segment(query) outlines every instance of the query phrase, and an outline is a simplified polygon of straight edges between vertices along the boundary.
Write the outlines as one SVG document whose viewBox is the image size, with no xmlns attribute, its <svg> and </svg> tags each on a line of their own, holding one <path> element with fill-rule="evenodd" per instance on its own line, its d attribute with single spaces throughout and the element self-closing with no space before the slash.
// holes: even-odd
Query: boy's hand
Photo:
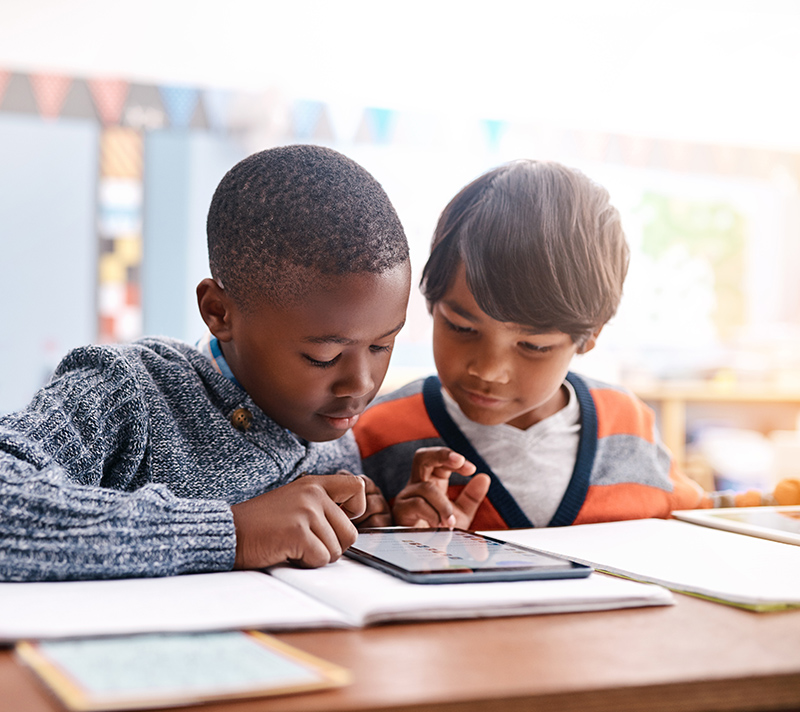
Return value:
<svg viewBox="0 0 800 712">
<path fill-rule="evenodd" d="M 353 520 L 359 529 L 367 527 L 384 527 L 392 525 L 392 515 L 387 501 L 377 485 L 365 475 L 360 475 L 364 480 L 365 484 L 366 502 L 366 509 L 363 515 Z"/>
<path fill-rule="evenodd" d="M 319 567 L 338 559 L 346 549 L 355 542 L 358 532 L 350 520 L 364 515 L 366 507 L 365 479 L 348 473 L 331 475 L 302 477 L 288 484 L 254 498 L 231 506 L 237 536 L 234 569 L 258 569 L 280 563 L 291 562 L 308 567 Z"/>
<path fill-rule="evenodd" d="M 477 468 L 461 455 L 446 447 L 433 447 L 417 449 L 412 465 L 412 473 L 408 484 L 395 498 L 393 512 L 395 523 L 403 526 L 426 527 L 468 528 L 479 506 L 488 492 L 491 478 L 485 474 L 474 474 Z M 472 477 L 454 502 L 448 498 L 449 477 L 453 473 Z"/>
</svg>

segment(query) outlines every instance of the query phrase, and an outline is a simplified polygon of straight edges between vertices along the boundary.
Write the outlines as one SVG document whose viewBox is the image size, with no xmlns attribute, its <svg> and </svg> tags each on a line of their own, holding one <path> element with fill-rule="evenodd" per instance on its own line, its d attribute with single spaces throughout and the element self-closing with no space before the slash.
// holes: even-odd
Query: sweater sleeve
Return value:
<svg viewBox="0 0 800 712">
<path fill-rule="evenodd" d="M 235 555 L 235 534 L 230 507 L 222 501 L 174 497 L 164 485 L 137 484 L 137 473 L 146 454 L 147 413 L 132 375 L 118 361 L 87 368 L 65 369 L 38 393 L 28 408 L 0 419 L 0 581 L 56 580 L 166 575 L 231 569 Z"/>
</svg>

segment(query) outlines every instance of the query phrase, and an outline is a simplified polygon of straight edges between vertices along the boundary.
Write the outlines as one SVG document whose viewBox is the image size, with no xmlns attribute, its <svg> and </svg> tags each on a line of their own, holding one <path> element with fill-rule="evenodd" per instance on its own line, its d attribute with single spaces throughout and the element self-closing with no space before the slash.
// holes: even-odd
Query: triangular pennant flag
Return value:
<svg viewBox="0 0 800 712">
<path fill-rule="evenodd" d="M 499 149 L 500 143 L 507 127 L 507 122 L 503 120 L 498 120 L 488 119 L 483 121 L 487 139 L 487 143 L 490 150 L 495 151 Z"/>
<path fill-rule="evenodd" d="M 294 102 L 292 109 L 292 134 L 294 138 L 303 141 L 307 141 L 313 137 L 322 111 L 322 103 L 318 101 L 306 100 L 299 100 Z"/>
<path fill-rule="evenodd" d="M 128 90 L 128 82 L 123 80 L 109 79 L 89 79 L 88 84 L 101 121 L 105 125 L 111 125 L 120 123 L 121 116 Z"/>
<path fill-rule="evenodd" d="M 390 141 L 396 112 L 390 109 L 378 108 L 368 108 L 365 113 L 367 121 L 371 129 L 371 134 L 374 142 L 378 144 L 388 144 Z"/>
<path fill-rule="evenodd" d="M 68 77 L 58 75 L 42 74 L 31 74 L 29 78 L 41 115 L 47 118 L 57 118 L 61 110 L 72 80 Z"/>
<path fill-rule="evenodd" d="M 187 128 L 194 114 L 197 104 L 199 96 L 199 92 L 196 88 L 182 87 L 160 87 L 161 96 L 171 125 L 177 128 Z"/>
</svg>

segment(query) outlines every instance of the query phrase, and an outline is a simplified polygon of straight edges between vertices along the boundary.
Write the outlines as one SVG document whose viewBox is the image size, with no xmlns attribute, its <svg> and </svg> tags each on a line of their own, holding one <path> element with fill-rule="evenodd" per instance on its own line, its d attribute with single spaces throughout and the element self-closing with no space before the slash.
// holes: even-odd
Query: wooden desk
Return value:
<svg viewBox="0 0 800 712">
<path fill-rule="evenodd" d="M 333 691 L 202 706 L 202 712 L 423 712 L 520 712 L 524 710 L 571 712 L 709 712 L 767 710 L 800 710 L 800 612 L 757 614 L 676 594 L 676 606 L 603 612 L 385 626 L 355 631 L 319 631 L 279 635 L 283 641 L 352 669 L 355 679 L 351 686 Z M 64 712 L 7 649 L 0 652 L 0 711 Z"/>
</svg>

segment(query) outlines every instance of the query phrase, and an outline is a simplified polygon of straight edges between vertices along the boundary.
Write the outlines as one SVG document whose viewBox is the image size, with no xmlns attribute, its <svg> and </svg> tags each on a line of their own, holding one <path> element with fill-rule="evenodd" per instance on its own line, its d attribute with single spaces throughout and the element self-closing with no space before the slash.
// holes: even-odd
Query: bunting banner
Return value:
<svg viewBox="0 0 800 712">
<path fill-rule="evenodd" d="M 120 126 L 142 131 L 166 129 L 253 133 L 261 143 L 315 142 L 342 147 L 355 143 L 387 147 L 413 147 L 422 149 L 473 146 L 477 150 L 566 161 L 591 161 L 644 169 L 723 175 L 764 180 L 778 172 L 788 173 L 795 182 L 800 182 L 800 153 L 727 145 L 708 144 L 588 130 L 567 129 L 496 118 L 477 119 L 399 111 L 388 107 L 365 107 L 349 101 L 324 102 L 310 98 L 276 101 L 270 90 L 257 96 L 228 90 L 134 84 L 118 78 L 86 78 L 39 73 L 23 73 L 0 69 L 0 112 L 35 115 L 49 120 L 68 117 L 96 121 L 106 128 Z"/>
</svg>

